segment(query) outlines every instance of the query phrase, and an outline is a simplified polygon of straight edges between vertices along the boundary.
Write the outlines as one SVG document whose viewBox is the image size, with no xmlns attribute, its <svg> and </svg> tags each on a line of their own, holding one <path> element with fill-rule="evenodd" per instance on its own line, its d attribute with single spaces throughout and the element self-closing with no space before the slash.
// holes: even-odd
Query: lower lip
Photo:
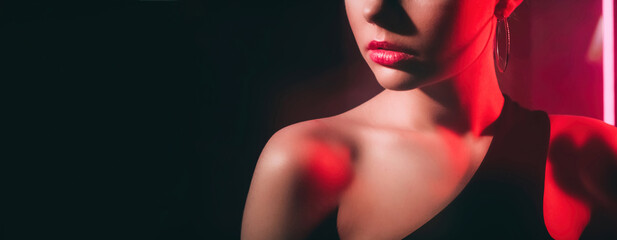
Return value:
<svg viewBox="0 0 617 240">
<path fill-rule="evenodd" d="M 409 61 L 413 59 L 414 55 L 402 52 L 388 50 L 378 49 L 373 50 L 369 50 L 369 58 L 376 63 L 389 67 L 393 67 L 400 66 L 404 63 Z"/>
</svg>

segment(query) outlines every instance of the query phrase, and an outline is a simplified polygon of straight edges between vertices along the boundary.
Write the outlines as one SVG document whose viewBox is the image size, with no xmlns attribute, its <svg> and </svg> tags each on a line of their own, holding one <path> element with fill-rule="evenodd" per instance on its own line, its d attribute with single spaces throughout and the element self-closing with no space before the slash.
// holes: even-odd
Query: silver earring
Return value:
<svg viewBox="0 0 617 240">
<path fill-rule="evenodd" d="M 497 19 L 497 25 L 496 34 L 494 42 L 494 56 L 496 65 L 498 70 L 502 73 L 506 70 L 508 63 L 510 52 L 510 31 L 507 19 L 506 17 Z M 501 35 L 505 35 L 505 41 L 502 45 L 500 42 Z M 501 49 L 501 47 L 505 47 L 505 49 Z M 505 52 L 505 56 L 502 56 L 504 52 Z"/>
</svg>

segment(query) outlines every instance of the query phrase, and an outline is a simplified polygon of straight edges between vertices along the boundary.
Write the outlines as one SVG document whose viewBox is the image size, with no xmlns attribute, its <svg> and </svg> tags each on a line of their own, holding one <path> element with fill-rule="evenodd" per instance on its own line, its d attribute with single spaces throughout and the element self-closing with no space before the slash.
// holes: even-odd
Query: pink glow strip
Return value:
<svg viewBox="0 0 617 240">
<path fill-rule="evenodd" d="M 604 122 L 615 126 L 615 91 L 614 46 L 614 0 L 603 0 L 603 30 L 604 34 L 603 43 L 603 106 Z"/>
</svg>

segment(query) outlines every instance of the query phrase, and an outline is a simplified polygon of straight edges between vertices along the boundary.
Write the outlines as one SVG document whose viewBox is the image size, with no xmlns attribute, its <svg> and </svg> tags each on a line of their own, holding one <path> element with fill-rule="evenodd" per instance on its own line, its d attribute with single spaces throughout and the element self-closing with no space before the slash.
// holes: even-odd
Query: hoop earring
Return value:
<svg viewBox="0 0 617 240">
<path fill-rule="evenodd" d="M 494 42 L 494 56 L 496 65 L 498 70 L 502 73 L 506 70 L 508 63 L 510 52 L 510 31 L 508 23 L 507 18 L 499 18 L 497 21 L 497 25 L 496 34 Z M 500 44 L 499 37 L 505 33 L 505 42 L 504 44 Z M 505 43 L 505 51 L 500 49 L 500 45 L 504 45 Z M 502 56 L 502 52 L 505 52 L 505 56 Z"/>
</svg>

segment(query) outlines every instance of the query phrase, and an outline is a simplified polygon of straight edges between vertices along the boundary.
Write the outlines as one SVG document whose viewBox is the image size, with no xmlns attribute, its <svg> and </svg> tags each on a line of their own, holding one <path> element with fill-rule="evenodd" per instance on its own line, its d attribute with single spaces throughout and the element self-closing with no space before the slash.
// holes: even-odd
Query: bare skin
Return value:
<svg viewBox="0 0 617 240">
<path fill-rule="evenodd" d="M 496 15 L 509 15 L 521 1 L 503 0 L 488 4 L 483 0 L 452 1 L 448 0 L 418 1 L 402 1 L 401 5 L 385 6 L 385 1 L 369 0 L 350 0 L 345 3 L 349 19 L 360 49 L 384 91 L 361 105 L 337 116 L 298 123 L 280 130 L 271 138 L 259 158 L 248 196 L 242 226 L 242 239 L 297 239 L 307 235 L 326 215 L 338 207 L 338 231 L 341 239 L 402 239 L 430 220 L 454 199 L 467 184 L 483 160 L 493 137 L 491 125 L 498 117 L 504 102 L 493 68 L 492 43 Z M 588 224 L 591 211 L 617 211 L 617 195 L 611 181 L 617 173 L 617 129 L 597 120 L 574 116 L 552 115 L 549 154 L 547 161 L 544 206 L 545 223 L 550 234 L 556 239 L 577 239 Z M 374 38 L 408 44 L 418 50 L 419 60 L 436 72 L 416 72 L 412 69 L 396 69 L 384 67 L 371 61 L 363 47 Z M 388 30 L 388 21 L 400 21 L 393 15 L 402 10 L 416 24 L 417 33 L 408 35 Z M 446 36 L 434 29 L 446 29 L 452 42 L 435 40 Z M 460 14 L 473 8 L 476 14 Z M 465 33 L 456 24 L 464 24 Z M 454 19 L 438 16 L 461 16 Z"/>
</svg>

